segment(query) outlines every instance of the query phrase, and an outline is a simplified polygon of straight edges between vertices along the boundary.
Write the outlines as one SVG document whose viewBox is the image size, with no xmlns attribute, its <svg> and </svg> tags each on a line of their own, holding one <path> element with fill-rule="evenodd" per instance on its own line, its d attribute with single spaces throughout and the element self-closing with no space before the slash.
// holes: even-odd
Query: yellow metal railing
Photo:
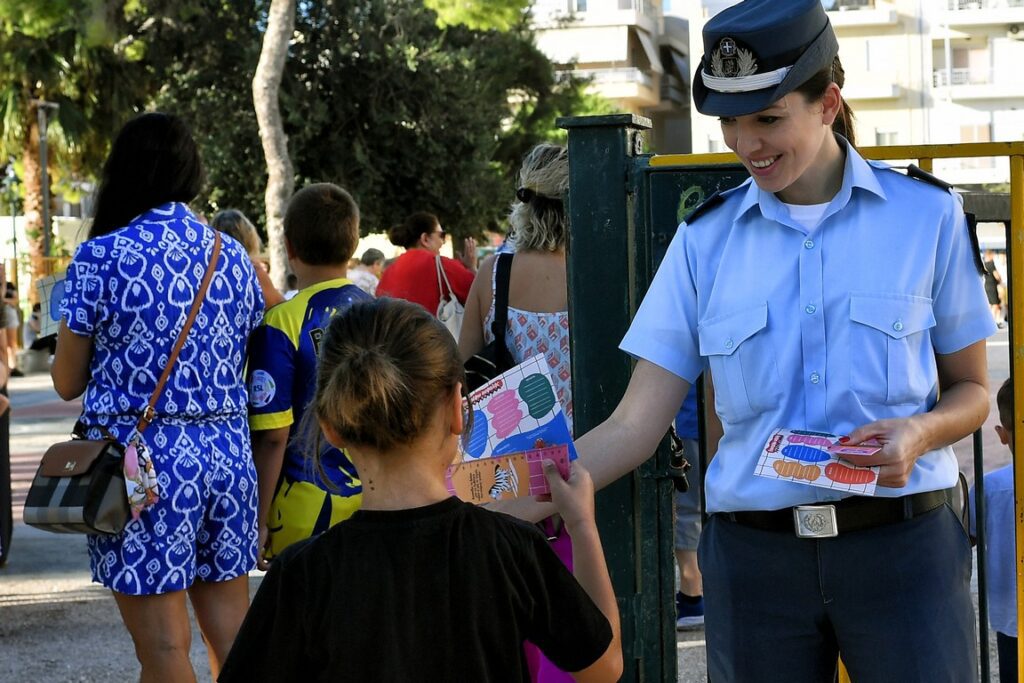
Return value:
<svg viewBox="0 0 1024 683">
<path fill-rule="evenodd" d="M 1007 258 L 1009 266 L 1009 312 L 1011 355 L 1010 362 L 1014 399 L 1013 457 L 1015 492 L 1015 523 L 1017 595 L 1017 624 L 1024 623 L 1024 142 L 991 142 L 946 144 L 857 147 L 859 153 L 866 158 L 877 160 L 916 160 L 921 170 L 932 171 L 934 159 L 956 159 L 986 157 L 1008 157 L 1010 166 L 1010 228 L 1007 244 Z M 651 167 L 685 166 L 740 163 L 736 154 L 728 152 L 684 155 L 655 155 L 648 161 Z M 1024 639 L 1018 638 L 1018 671 L 1024 671 Z M 840 662 L 840 683 L 849 683 L 849 676 Z"/>
</svg>

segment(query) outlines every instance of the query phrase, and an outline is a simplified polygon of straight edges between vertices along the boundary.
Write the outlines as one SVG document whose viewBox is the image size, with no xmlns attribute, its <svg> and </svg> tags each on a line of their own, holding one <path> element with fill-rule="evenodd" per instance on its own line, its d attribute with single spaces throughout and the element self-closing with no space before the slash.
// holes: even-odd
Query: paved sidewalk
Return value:
<svg viewBox="0 0 1024 683">
<path fill-rule="evenodd" d="M 9 389 L 12 405 L 11 428 L 11 459 L 15 525 L 7 564 L 0 572 L 0 682 L 47 681 L 58 682 L 136 680 L 140 671 L 129 636 L 122 624 L 114 601 L 109 592 L 91 581 L 85 536 L 47 533 L 27 526 L 21 522 L 21 509 L 30 481 L 47 446 L 68 436 L 80 411 L 80 401 L 64 402 L 54 392 L 48 374 L 35 374 L 10 380 Z M 210 681 L 208 665 L 197 627 L 193 626 L 192 661 L 200 681 Z"/>
</svg>

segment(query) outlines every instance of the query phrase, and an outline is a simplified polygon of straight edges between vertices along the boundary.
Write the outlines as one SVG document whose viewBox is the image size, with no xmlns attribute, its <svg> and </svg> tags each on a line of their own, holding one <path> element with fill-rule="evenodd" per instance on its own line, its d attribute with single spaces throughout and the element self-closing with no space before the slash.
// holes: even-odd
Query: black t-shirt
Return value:
<svg viewBox="0 0 1024 683">
<path fill-rule="evenodd" d="M 361 511 L 318 537 L 295 544 L 276 558 L 258 591 L 218 680 L 223 681 L 335 680 L 354 681 L 529 681 L 522 647 L 524 639 L 534 643 L 561 669 L 576 672 L 594 663 L 608 648 L 612 635 L 609 623 L 557 557 L 537 529 L 516 519 L 451 498 L 429 506 L 401 511 Z"/>
</svg>

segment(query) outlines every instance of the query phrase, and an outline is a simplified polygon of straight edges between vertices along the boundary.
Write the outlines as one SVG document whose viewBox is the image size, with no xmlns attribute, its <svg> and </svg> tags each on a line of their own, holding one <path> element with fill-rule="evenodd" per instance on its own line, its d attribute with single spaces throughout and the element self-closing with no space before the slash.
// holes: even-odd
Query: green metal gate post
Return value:
<svg viewBox="0 0 1024 683">
<path fill-rule="evenodd" d="M 562 118 L 557 124 L 567 129 L 570 166 L 568 273 L 575 434 L 584 434 L 609 416 L 625 391 L 632 369 L 631 359 L 617 348 L 642 297 L 638 287 L 638 262 L 646 256 L 648 240 L 636 220 L 642 213 L 639 174 L 647 159 L 641 155 L 643 131 L 651 128 L 649 120 L 633 115 Z M 598 522 L 620 610 L 625 664 L 624 681 L 675 681 L 676 669 L 671 481 L 657 473 L 666 471 L 667 455 L 663 446 L 653 460 L 600 492 L 597 499 Z"/>
</svg>

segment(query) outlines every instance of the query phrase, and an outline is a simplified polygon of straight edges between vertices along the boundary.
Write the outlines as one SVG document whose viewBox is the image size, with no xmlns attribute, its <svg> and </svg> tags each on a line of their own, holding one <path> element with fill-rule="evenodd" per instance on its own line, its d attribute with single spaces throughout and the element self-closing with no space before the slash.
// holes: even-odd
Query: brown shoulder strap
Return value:
<svg viewBox="0 0 1024 683">
<path fill-rule="evenodd" d="M 180 332 L 160 378 L 136 427 L 136 433 L 141 434 L 149 425 L 155 415 L 155 406 L 169 377 L 196 317 L 212 278 L 221 250 L 221 240 L 219 231 L 214 230 L 214 243 L 211 258 L 185 323 Z"/>
</svg>

